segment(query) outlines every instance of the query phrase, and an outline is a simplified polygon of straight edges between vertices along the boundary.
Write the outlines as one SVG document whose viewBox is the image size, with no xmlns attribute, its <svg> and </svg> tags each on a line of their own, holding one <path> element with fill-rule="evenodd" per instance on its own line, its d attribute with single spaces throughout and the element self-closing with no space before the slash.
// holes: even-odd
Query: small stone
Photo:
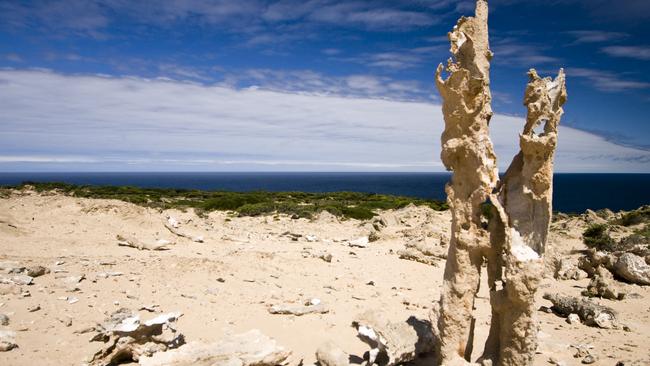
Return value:
<svg viewBox="0 0 650 366">
<path fill-rule="evenodd" d="M 122 272 L 118 272 L 114 271 L 116 272 L 101 272 L 96 274 L 96 277 L 99 278 L 106 279 L 110 277 L 115 277 L 124 275 L 123 274 Z"/>
<path fill-rule="evenodd" d="M 69 304 L 73 304 L 79 301 L 79 299 L 75 297 L 69 297 L 67 300 L 67 301 Z"/>
<path fill-rule="evenodd" d="M 580 317 L 577 315 L 579 314 L 571 313 L 573 314 L 569 314 L 566 320 L 567 323 L 572 324 L 580 324 Z"/>
<path fill-rule="evenodd" d="M 549 314 L 553 313 L 553 310 L 550 308 L 546 306 L 540 306 L 539 311 L 541 311 L 545 313 L 549 313 Z"/>
<path fill-rule="evenodd" d="M 28 267 L 25 272 L 28 276 L 33 277 L 38 277 L 50 272 L 50 270 L 45 267 L 37 265 L 36 266 Z"/>
<path fill-rule="evenodd" d="M 319 347 L 316 352 L 316 356 L 318 363 L 322 366 L 349 366 L 349 355 L 332 342 L 329 341 Z"/>
<path fill-rule="evenodd" d="M 318 257 L 326 262 L 331 263 L 333 258 L 332 254 L 325 252 L 320 254 L 319 253 Z"/>
<path fill-rule="evenodd" d="M 0 352 L 6 352 L 18 347 L 18 346 L 15 342 L 15 332 L 11 331 L 4 330 L 0 330 Z"/>
<path fill-rule="evenodd" d="M 5 326 L 9 325 L 10 320 L 8 316 L 5 314 L 0 314 L 0 325 Z"/>
<path fill-rule="evenodd" d="M 67 327 L 73 326 L 72 325 L 72 318 L 69 316 L 65 316 L 67 317 L 58 318 L 58 320 L 62 323 Z"/>
<path fill-rule="evenodd" d="M 366 248 L 368 246 L 369 242 L 369 238 L 367 237 L 360 237 L 360 238 L 353 240 L 349 241 L 349 246 L 352 247 Z"/>
<path fill-rule="evenodd" d="M 35 312 L 41 309 L 40 305 L 36 304 L 38 305 L 34 305 L 27 308 L 28 312 Z"/>
<path fill-rule="evenodd" d="M 598 359 L 595 355 L 592 355 L 590 354 L 583 358 L 582 363 L 583 364 L 591 364 L 595 363 Z"/>
</svg>

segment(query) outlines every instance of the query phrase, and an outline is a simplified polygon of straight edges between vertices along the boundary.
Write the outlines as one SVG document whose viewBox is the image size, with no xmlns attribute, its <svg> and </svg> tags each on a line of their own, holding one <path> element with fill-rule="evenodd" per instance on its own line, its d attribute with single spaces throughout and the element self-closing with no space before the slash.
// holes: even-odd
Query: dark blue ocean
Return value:
<svg viewBox="0 0 650 366">
<path fill-rule="evenodd" d="M 354 191 L 389 194 L 445 200 L 444 186 L 450 177 L 448 173 L 264 173 L 184 173 L 0 173 L 0 185 L 15 185 L 25 181 L 48 182 L 64 182 L 76 184 L 107 185 L 124 185 L 144 187 L 177 188 L 211 190 L 249 191 L 253 190 L 321 192 L 342 191 Z M 650 174 L 555 174 L 554 179 L 554 211 L 581 213 L 588 208 L 594 209 L 607 208 L 614 210 L 628 210 L 650 203 Z"/>
</svg>

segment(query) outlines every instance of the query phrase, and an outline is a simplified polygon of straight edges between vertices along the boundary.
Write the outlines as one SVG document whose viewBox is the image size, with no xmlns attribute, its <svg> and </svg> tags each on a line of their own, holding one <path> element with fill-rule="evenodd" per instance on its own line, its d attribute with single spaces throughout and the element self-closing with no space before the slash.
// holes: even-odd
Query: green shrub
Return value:
<svg viewBox="0 0 650 366">
<path fill-rule="evenodd" d="M 612 251 L 616 251 L 616 241 L 610 236 L 608 231 L 609 227 L 604 224 L 595 224 L 588 227 L 583 233 L 583 241 L 588 247 L 598 249 L 596 250 Z"/>
<path fill-rule="evenodd" d="M 376 214 L 370 210 L 362 207 L 344 207 L 340 209 L 343 215 L 343 216 L 359 220 L 365 220 L 373 218 Z"/>
<path fill-rule="evenodd" d="M 626 226 L 630 226 L 648 222 L 650 221 L 650 207 L 646 206 L 627 213 L 622 216 L 616 223 L 620 225 Z"/>
</svg>

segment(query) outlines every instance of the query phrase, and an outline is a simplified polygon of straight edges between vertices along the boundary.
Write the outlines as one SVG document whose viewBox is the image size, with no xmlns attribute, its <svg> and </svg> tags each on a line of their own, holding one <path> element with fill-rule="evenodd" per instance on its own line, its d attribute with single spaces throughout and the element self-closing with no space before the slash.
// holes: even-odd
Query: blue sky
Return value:
<svg viewBox="0 0 650 366">
<path fill-rule="evenodd" d="M 460 15 L 472 15 L 473 1 L 427 0 L 360 1 L 306 0 L 267 1 L 171 0 L 165 1 L 89 0 L 0 1 L 0 145 L 0 170 L 366 170 L 443 171 L 439 162 L 440 102 L 432 80 L 436 65 L 449 57 L 446 35 Z M 650 42 L 644 37 L 650 32 L 650 2 L 642 0 L 619 0 L 614 7 L 606 0 L 491 0 L 491 47 L 495 55 L 491 69 L 495 116 L 492 134 L 503 169 L 516 151 L 517 135 L 525 109 L 521 103 L 528 68 L 533 67 L 544 74 L 554 74 L 562 66 L 567 71 L 569 98 L 562 124 L 557 171 L 650 172 Z"/>
</svg>

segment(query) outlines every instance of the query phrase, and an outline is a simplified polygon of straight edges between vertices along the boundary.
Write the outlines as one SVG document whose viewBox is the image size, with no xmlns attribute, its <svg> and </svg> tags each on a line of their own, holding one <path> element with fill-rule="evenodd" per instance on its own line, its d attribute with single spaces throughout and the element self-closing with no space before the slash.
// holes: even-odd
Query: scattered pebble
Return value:
<svg viewBox="0 0 650 366">
<path fill-rule="evenodd" d="M 571 315 L 570 313 L 566 319 L 566 322 L 570 324 L 580 324 L 580 318 L 578 314 L 572 313 Z"/>
</svg>

